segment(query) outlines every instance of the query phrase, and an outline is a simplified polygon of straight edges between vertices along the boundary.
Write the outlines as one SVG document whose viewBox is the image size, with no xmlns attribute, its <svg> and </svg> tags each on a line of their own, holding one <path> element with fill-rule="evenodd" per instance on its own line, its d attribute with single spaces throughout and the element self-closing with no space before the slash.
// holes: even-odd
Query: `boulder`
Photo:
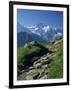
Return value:
<svg viewBox="0 0 71 90">
<path fill-rule="evenodd" d="M 33 67 L 37 68 L 41 68 L 41 63 L 38 63 L 33 65 L 35 66 Z"/>
<path fill-rule="evenodd" d="M 39 57 L 33 57 L 32 60 L 35 61 L 39 59 Z"/>
<path fill-rule="evenodd" d="M 33 80 L 33 77 L 30 75 L 26 75 L 26 80 Z"/>
<path fill-rule="evenodd" d="M 31 66 L 30 68 L 29 66 L 29 70 L 31 70 L 35 68 Z"/>
<path fill-rule="evenodd" d="M 34 65 L 38 63 L 41 63 L 40 59 L 36 61 L 35 60 Z"/>
<path fill-rule="evenodd" d="M 39 77 L 40 73 L 37 73 L 33 74 L 33 79 L 37 79 Z"/>
<path fill-rule="evenodd" d="M 31 71 L 27 72 L 27 76 L 25 76 L 31 79 L 32 78 L 33 79 L 37 79 L 40 74 L 36 69 L 32 69 L 34 70 L 29 70 Z"/>
<path fill-rule="evenodd" d="M 47 75 L 45 75 L 40 78 L 41 79 L 47 79 Z"/>
<path fill-rule="evenodd" d="M 42 69 L 44 69 L 44 70 L 48 68 L 48 67 L 47 63 L 46 65 L 42 65 Z"/>
<path fill-rule="evenodd" d="M 44 60 L 48 59 L 48 57 L 47 56 L 43 56 L 39 59 Z"/>
<path fill-rule="evenodd" d="M 43 64 L 41 65 L 45 65 L 49 63 L 49 60 L 45 60 L 41 62 Z"/>
</svg>

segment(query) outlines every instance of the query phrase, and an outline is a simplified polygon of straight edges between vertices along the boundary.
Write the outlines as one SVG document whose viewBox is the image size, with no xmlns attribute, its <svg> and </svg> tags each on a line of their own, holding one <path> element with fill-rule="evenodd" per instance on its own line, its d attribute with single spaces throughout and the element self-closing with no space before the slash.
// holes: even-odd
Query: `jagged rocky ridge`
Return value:
<svg viewBox="0 0 71 90">
<path fill-rule="evenodd" d="M 42 44 L 43 42 L 44 44 L 50 41 L 55 39 L 56 38 L 62 38 L 63 36 L 63 30 L 61 29 L 56 28 L 52 28 L 51 26 L 43 24 L 44 23 L 35 24 L 37 25 L 27 27 L 23 26 L 18 23 L 17 26 L 17 32 L 18 30 L 17 35 L 17 43 L 18 47 L 22 47 L 25 43 L 33 41 L 36 41 Z"/>
</svg>

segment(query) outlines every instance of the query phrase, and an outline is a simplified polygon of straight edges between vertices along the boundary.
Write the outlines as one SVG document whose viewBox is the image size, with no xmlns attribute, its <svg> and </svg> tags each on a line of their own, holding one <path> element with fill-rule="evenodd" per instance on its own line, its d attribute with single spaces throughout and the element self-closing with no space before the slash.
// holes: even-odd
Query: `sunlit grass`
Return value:
<svg viewBox="0 0 71 90">
<path fill-rule="evenodd" d="M 49 79 L 62 78 L 63 78 L 63 42 L 61 42 L 58 49 L 57 50 L 56 55 L 53 59 L 52 57 L 53 60 L 49 69 L 48 76 Z"/>
</svg>

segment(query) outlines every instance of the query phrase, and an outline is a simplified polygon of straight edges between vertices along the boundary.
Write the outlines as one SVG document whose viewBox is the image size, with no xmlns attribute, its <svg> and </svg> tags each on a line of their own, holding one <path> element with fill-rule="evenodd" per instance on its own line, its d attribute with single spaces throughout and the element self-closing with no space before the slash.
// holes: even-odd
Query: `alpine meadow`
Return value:
<svg viewBox="0 0 71 90">
<path fill-rule="evenodd" d="M 41 10 L 21 9 L 17 9 L 17 80 L 31 80 L 48 79 L 59 79 L 63 78 L 63 11 L 57 11 Z"/>
</svg>

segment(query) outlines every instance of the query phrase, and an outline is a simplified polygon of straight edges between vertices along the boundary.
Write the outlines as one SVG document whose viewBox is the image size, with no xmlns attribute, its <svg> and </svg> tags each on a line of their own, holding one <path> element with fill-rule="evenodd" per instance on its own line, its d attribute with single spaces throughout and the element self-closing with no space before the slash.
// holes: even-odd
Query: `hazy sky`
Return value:
<svg viewBox="0 0 71 90">
<path fill-rule="evenodd" d="M 21 25 L 26 26 L 30 26 L 35 25 L 41 23 L 43 23 L 52 27 L 52 28 L 56 28 L 54 27 L 59 28 L 63 28 L 63 11 L 53 11 L 39 10 L 33 10 L 21 9 L 17 9 L 17 20 Z"/>
</svg>

